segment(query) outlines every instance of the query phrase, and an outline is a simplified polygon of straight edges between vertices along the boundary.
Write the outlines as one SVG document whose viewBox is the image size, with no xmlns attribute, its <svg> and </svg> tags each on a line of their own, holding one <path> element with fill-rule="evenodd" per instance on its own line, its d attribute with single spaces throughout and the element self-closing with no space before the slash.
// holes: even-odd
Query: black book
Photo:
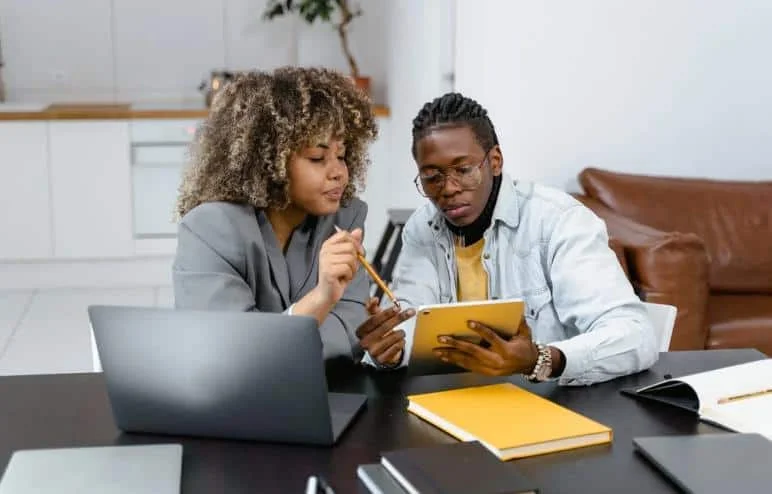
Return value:
<svg viewBox="0 0 772 494">
<path fill-rule="evenodd" d="M 518 470 L 514 464 L 501 461 L 481 444 L 476 442 L 463 442 L 431 447 L 402 449 L 383 453 L 381 462 L 385 468 L 408 493 L 435 494 L 464 494 L 472 492 L 479 494 L 520 494 L 539 493 L 538 488 Z"/>
<path fill-rule="evenodd" d="M 406 494 L 406 491 L 401 486 L 388 472 L 381 464 L 363 464 L 358 467 L 357 472 L 357 476 L 369 493 L 374 494 Z"/>
<path fill-rule="evenodd" d="M 772 441 L 759 434 L 719 433 L 693 436 L 670 436 L 634 438 L 633 442 L 636 451 L 649 461 L 671 481 L 687 493 L 712 494 L 770 492 L 772 485 Z"/>
</svg>

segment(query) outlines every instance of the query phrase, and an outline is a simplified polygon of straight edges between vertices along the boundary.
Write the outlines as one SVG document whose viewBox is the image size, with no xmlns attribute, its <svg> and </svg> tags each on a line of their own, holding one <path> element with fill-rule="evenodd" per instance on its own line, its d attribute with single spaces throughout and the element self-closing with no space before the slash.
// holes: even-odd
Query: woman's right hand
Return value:
<svg viewBox="0 0 772 494">
<path fill-rule="evenodd" d="M 351 232 L 341 231 L 337 232 L 323 243 L 319 255 L 319 271 L 317 288 L 323 300 L 333 306 L 341 299 L 346 288 L 353 279 L 360 265 L 356 254 L 363 254 L 362 239 L 362 230 L 358 228 Z"/>
<path fill-rule="evenodd" d="M 356 229 L 351 232 L 340 231 L 332 236 L 323 243 L 319 253 L 318 270 L 318 281 L 315 288 L 293 306 L 293 314 L 314 316 L 320 326 L 323 323 L 329 313 L 342 297 L 345 290 L 356 274 L 358 267 L 357 253 L 364 252 L 361 245 L 362 235 L 362 229 Z"/>
</svg>

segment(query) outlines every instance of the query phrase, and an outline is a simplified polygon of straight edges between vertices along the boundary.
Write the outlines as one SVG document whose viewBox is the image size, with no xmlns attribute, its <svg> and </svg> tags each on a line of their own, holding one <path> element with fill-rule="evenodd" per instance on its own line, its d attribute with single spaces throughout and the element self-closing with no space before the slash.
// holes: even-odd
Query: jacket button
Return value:
<svg viewBox="0 0 772 494">
<path fill-rule="evenodd" d="M 483 258 L 487 260 L 490 259 L 490 254 L 486 253 L 483 256 Z"/>
</svg>

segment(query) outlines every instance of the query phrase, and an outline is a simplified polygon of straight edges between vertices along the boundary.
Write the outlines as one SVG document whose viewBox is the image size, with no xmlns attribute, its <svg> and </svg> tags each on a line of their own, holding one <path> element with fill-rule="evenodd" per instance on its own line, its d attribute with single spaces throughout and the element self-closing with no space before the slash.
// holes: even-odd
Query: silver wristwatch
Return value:
<svg viewBox="0 0 772 494">
<path fill-rule="evenodd" d="M 536 363 L 531 374 L 527 377 L 530 382 L 542 382 L 548 380 L 552 372 L 552 361 L 550 349 L 545 345 L 537 343 L 538 355 Z"/>
</svg>

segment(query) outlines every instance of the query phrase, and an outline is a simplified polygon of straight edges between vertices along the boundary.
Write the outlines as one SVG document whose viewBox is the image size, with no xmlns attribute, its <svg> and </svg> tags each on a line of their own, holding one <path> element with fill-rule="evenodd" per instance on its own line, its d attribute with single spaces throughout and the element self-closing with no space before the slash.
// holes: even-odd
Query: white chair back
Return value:
<svg viewBox="0 0 772 494">
<path fill-rule="evenodd" d="M 96 344 L 92 325 L 89 323 L 90 332 L 90 336 L 92 359 L 92 372 L 103 372 L 100 357 L 98 353 L 98 349 Z"/>
<path fill-rule="evenodd" d="M 678 309 L 674 306 L 663 304 L 644 302 L 646 308 L 660 344 L 660 352 L 668 352 L 672 336 L 673 329 Z"/>
</svg>

